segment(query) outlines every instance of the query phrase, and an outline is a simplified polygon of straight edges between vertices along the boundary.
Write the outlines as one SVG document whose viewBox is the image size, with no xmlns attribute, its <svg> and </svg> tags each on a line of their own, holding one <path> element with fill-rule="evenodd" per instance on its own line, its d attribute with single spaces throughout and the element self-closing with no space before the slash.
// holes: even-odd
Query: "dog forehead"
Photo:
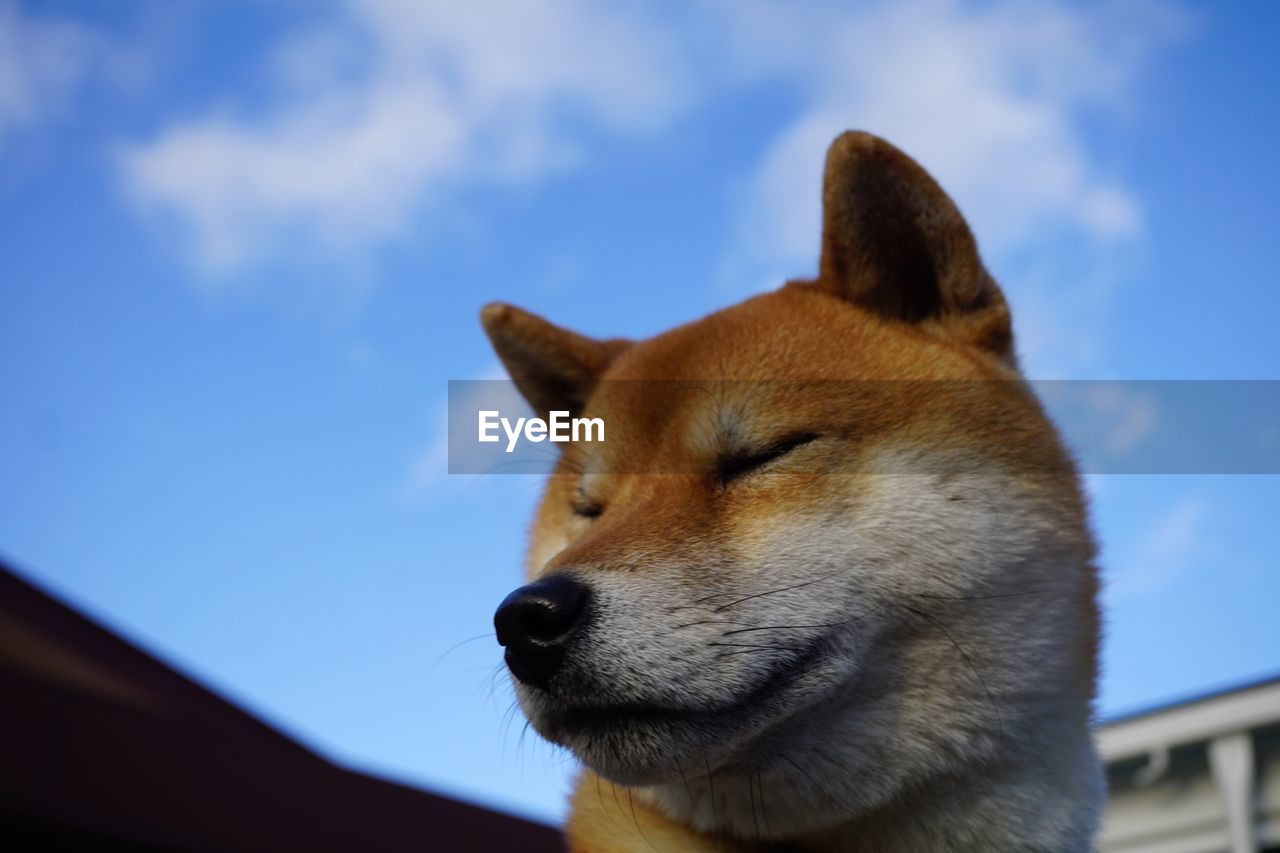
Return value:
<svg viewBox="0 0 1280 853">
<path fill-rule="evenodd" d="M 999 372 L 990 362 L 968 348 L 903 323 L 890 321 L 804 282 L 793 282 L 776 291 L 761 294 L 635 344 L 617 358 L 602 378 L 606 380 L 834 380 L 932 378 L 984 378 Z"/>
<path fill-rule="evenodd" d="M 667 331 L 635 345 L 616 360 L 604 378 L 622 380 L 722 380 L 805 377 L 819 367 L 813 360 L 831 341 L 833 335 L 847 342 L 872 324 L 859 312 L 819 293 L 806 293 L 789 288 L 762 294 Z"/>
<path fill-rule="evenodd" d="M 1003 396 L 989 390 L 1003 383 L 923 382 L 918 380 L 1008 378 L 991 360 L 963 346 L 902 323 L 890 321 L 804 283 L 793 283 L 777 291 L 765 293 L 633 345 L 616 359 L 589 398 L 583 414 L 605 421 L 608 441 L 567 451 L 578 472 L 619 473 L 695 473 L 736 452 L 747 454 L 804 432 L 843 432 L 853 427 L 868 437 L 902 429 L 905 423 L 953 417 L 960 423 L 974 407 L 974 397 Z"/>
</svg>

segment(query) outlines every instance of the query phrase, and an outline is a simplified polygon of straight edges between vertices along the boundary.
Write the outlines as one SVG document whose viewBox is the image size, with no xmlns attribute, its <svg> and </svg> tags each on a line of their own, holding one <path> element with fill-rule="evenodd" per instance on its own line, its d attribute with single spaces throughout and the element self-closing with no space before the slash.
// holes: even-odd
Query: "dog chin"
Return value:
<svg viewBox="0 0 1280 853">
<path fill-rule="evenodd" d="M 517 687 L 521 707 L 534 729 L 546 739 L 568 749 L 589 768 L 615 783 L 637 786 L 678 783 L 683 778 L 717 768 L 731 761 L 748 743 L 777 724 L 787 715 L 822 693 L 828 671 L 814 660 L 804 660 L 745 696 L 729 697 L 714 707 L 679 708 L 633 701 L 589 704 L 566 701 L 536 689 Z"/>
<path fill-rule="evenodd" d="M 534 728 L 547 739 L 569 749 L 583 764 L 610 781 L 629 786 L 640 786 L 675 783 L 685 777 L 722 763 L 749 733 L 769 724 L 748 709 L 735 707 L 719 713 L 684 710 L 634 704 L 589 707 L 560 705 L 543 696 L 525 709 Z"/>
</svg>

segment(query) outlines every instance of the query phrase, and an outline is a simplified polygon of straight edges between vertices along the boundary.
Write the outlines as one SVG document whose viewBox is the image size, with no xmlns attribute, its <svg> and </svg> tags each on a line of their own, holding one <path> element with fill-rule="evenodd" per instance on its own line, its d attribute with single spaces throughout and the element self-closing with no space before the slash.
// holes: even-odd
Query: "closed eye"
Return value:
<svg viewBox="0 0 1280 853">
<path fill-rule="evenodd" d="M 727 456 L 721 460 L 716 469 L 717 481 L 722 488 L 727 486 L 733 481 L 765 466 L 801 446 L 809 443 L 818 438 L 818 433 L 806 432 L 789 436 L 758 452 L 734 454 Z"/>
<path fill-rule="evenodd" d="M 599 517 L 605 511 L 602 502 L 591 500 L 580 492 L 575 494 L 571 502 L 571 508 L 573 513 L 577 516 L 585 518 L 592 519 Z"/>
</svg>

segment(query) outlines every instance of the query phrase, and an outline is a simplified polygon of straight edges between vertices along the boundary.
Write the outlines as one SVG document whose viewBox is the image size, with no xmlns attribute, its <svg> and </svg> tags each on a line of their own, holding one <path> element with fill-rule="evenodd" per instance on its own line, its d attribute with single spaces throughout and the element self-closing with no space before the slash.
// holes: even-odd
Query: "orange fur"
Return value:
<svg viewBox="0 0 1280 853">
<path fill-rule="evenodd" d="M 886 449 L 927 448 L 944 483 L 978 465 L 1001 473 L 1055 543 L 1080 556 L 1079 575 L 1064 580 L 1079 613 L 1059 633 L 1067 681 L 1060 685 L 1064 720 L 1086 732 L 1095 683 L 1098 618 L 1086 511 L 1072 462 L 1040 406 L 1017 372 L 1008 307 L 980 260 L 972 236 L 956 208 L 924 170 L 891 145 L 866 134 L 845 134 L 832 145 L 825 178 L 822 264 L 816 281 L 798 281 L 642 342 L 591 341 L 511 306 L 489 306 L 482 315 L 484 326 L 520 389 L 541 412 L 560 402 L 606 420 L 612 431 L 604 447 L 569 446 L 548 483 L 531 531 L 529 561 L 531 578 L 571 569 L 586 575 L 646 571 L 672 553 L 681 554 L 684 583 L 714 585 L 729 552 L 757 562 L 774 547 L 781 519 L 822 518 L 837 508 L 852 515 L 881 498 L 872 463 Z M 574 851 L 741 851 L 767 848 L 752 840 L 693 829 L 663 813 L 651 798 L 585 770 L 574 795 L 568 833 Z M 796 463 L 739 491 L 719 488 L 706 476 L 722 449 L 716 420 L 707 416 L 707 393 L 716 394 L 717 411 L 742 412 L 754 435 L 770 437 L 807 429 L 825 436 Z M 899 825 L 920 810 L 905 790 L 900 801 L 848 823 L 788 839 L 797 846 L 830 849 L 900 849 Z M 577 517 L 571 507 L 584 495 L 608 510 L 594 521 Z M 945 583 L 948 579 L 923 577 L 914 584 Z"/>
</svg>

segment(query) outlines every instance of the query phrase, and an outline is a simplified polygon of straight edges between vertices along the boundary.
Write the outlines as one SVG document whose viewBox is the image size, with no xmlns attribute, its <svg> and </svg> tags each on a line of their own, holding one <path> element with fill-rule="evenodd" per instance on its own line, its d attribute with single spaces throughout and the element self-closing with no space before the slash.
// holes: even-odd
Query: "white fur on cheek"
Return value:
<svg viewBox="0 0 1280 853">
<path fill-rule="evenodd" d="M 748 838 L 792 839 L 811 836 L 887 807 L 908 788 L 919 789 L 1002 756 L 1034 755 L 1015 780 L 989 775 L 994 792 L 1011 785 L 1033 797 L 1059 797 L 1071 814 L 1009 809 L 1006 826 L 972 825 L 979 849 L 999 849 L 1004 835 L 1061 840 L 1057 849 L 1075 849 L 1077 828 L 1091 826 L 1101 796 L 1097 762 L 1088 741 L 1088 709 L 1069 687 L 1088 627 L 1079 608 L 1090 556 L 1088 540 L 1066 523 L 1054 489 L 970 462 L 886 450 L 874 469 L 901 472 L 826 481 L 831 498 L 753 520 L 717 552 L 705 543 L 673 543 L 663 552 L 635 554 L 627 567 L 580 567 L 591 590 L 591 616 L 548 695 L 520 688 L 521 705 L 537 729 L 573 750 L 587 764 L 688 826 Z M 627 724 L 587 735 L 555 728 L 556 715 L 566 706 L 649 706 L 697 715 L 697 723 Z M 754 706 L 757 691 L 803 658 L 806 668 L 779 693 Z M 569 538 L 548 536 L 530 554 L 538 568 L 565 546 Z M 972 823 L 971 807 L 956 807 L 955 826 Z M 938 846 L 938 839 L 920 838 L 921 849 Z"/>
</svg>

